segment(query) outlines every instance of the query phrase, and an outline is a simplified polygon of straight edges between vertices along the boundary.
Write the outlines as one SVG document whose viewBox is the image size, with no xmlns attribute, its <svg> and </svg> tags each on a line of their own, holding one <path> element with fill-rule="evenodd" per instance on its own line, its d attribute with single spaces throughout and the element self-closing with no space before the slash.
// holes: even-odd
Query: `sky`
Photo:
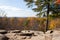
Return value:
<svg viewBox="0 0 60 40">
<path fill-rule="evenodd" d="M 26 4 L 27 3 L 23 1 L 25 0 L 0 0 L 0 13 L 2 13 L 4 11 L 5 12 L 4 15 L 5 13 L 7 17 L 36 17 L 36 15 L 37 13 L 33 11 L 32 10 L 32 9 L 27 7 Z M 2 9 L 2 12 L 1 11 Z M 3 14 L 0 14 L 1 15 Z"/>
</svg>

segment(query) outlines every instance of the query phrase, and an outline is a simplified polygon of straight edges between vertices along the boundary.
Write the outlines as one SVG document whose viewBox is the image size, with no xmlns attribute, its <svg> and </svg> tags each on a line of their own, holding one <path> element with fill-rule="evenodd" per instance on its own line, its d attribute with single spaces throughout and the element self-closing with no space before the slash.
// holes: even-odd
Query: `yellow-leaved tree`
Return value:
<svg viewBox="0 0 60 40">
<path fill-rule="evenodd" d="M 56 22 L 53 20 L 51 20 L 49 24 L 49 29 L 52 30 L 55 28 L 56 28 Z"/>
</svg>

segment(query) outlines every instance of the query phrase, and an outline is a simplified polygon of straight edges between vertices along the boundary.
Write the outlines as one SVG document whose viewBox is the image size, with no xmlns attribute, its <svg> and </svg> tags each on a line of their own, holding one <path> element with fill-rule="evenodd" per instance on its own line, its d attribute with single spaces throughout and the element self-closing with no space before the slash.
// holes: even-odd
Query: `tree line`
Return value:
<svg viewBox="0 0 60 40">
<path fill-rule="evenodd" d="M 14 29 L 18 29 L 18 30 L 39 30 L 39 31 L 45 31 L 45 28 L 46 28 L 46 18 L 36 18 L 36 17 L 28 17 L 28 18 L 17 18 L 17 17 L 11 17 L 11 18 L 7 18 L 7 17 L 0 17 L 0 29 L 6 29 L 6 30 L 14 30 Z M 51 20 L 49 20 L 49 29 L 53 29 L 59 26 L 60 24 L 59 21 L 60 19 L 59 20 L 58 19 L 55 19 L 53 20 L 51 19 Z M 58 20 L 57 22 L 56 20 Z M 56 21 L 56 22 L 55 21 Z"/>
</svg>

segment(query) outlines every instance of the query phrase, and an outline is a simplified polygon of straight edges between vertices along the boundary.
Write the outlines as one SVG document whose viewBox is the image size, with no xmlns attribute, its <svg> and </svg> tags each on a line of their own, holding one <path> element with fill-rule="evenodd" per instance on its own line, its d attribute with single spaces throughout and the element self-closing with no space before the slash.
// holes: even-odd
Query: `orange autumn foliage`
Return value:
<svg viewBox="0 0 60 40">
<path fill-rule="evenodd" d="M 56 4 L 60 4 L 60 0 L 56 0 L 55 4 L 56 2 Z"/>
</svg>

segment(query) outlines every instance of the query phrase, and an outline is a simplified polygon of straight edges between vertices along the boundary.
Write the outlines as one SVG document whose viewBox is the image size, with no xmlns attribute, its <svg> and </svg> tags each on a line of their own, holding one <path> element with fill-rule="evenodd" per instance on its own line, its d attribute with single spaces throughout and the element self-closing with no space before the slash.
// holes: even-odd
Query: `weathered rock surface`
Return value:
<svg viewBox="0 0 60 40">
<path fill-rule="evenodd" d="M 53 33 L 50 33 L 50 31 L 47 31 L 45 34 L 46 38 L 45 36 L 46 40 L 60 40 L 60 31 L 54 30 L 53 29 Z"/>
<path fill-rule="evenodd" d="M 60 40 L 60 31 L 56 31 L 56 29 L 52 34 L 52 40 Z"/>
<path fill-rule="evenodd" d="M 9 38 L 4 35 L 0 34 L 0 40 L 8 40 Z"/>
</svg>

